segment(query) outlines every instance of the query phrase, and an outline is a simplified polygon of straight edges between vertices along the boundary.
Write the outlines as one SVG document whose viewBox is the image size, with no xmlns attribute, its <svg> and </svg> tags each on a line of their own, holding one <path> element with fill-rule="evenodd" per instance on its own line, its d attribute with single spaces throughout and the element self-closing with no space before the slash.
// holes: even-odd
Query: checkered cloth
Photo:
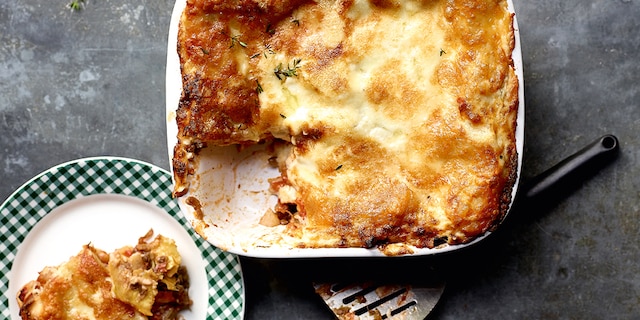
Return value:
<svg viewBox="0 0 640 320">
<path fill-rule="evenodd" d="M 240 265 L 237 256 L 222 251 L 202 239 L 192 230 L 180 211 L 178 203 L 171 195 L 172 185 L 170 173 L 156 166 L 136 160 L 110 157 L 78 159 L 77 160 L 54 167 L 31 179 L 10 196 L 0 207 L 0 275 L 2 279 L 0 283 L 2 319 L 10 319 L 9 300 L 16 298 L 7 296 L 11 268 L 19 245 L 37 222 L 53 209 L 74 199 L 95 194 L 119 194 L 137 197 L 155 205 L 167 212 L 185 228 L 201 251 L 203 259 L 207 262 L 206 271 L 209 282 L 209 293 L 207 319 L 239 319 L 243 317 L 244 289 Z"/>
</svg>

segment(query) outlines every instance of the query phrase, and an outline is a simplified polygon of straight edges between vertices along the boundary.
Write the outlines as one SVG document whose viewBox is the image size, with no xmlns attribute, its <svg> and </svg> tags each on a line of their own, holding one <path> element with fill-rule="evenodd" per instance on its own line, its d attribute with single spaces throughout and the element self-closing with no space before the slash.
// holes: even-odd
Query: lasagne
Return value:
<svg viewBox="0 0 640 320">
<path fill-rule="evenodd" d="M 26 284 L 18 293 L 17 297 L 21 318 L 25 320 L 56 319 L 139 319 L 172 320 L 179 319 L 179 311 L 189 308 L 191 301 L 188 295 L 188 277 L 185 268 L 181 266 L 181 258 L 172 239 L 159 235 L 152 239 L 152 230 L 140 239 L 135 247 L 127 246 L 108 253 L 89 244 L 84 246 L 79 253 L 60 265 L 45 267 L 39 274 L 38 278 Z"/>
<path fill-rule="evenodd" d="M 274 162 L 281 175 L 271 181 L 271 191 L 278 196 L 278 204 L 262 219 L 270 224 L 287 224 L 286 233 L 297 240 L 295 247 L 380 247 L 399 244 L 404 248 L 431 248 L 444 244 L 464 244 L 492 229 L 508 211 L 516 175 L 517 159 L 515 135 L 518 104 L 518 83 L 512 58 L 514 43 L 513 16 L 505 0 L 240 0 L 236 1 L 188 0 L 180 22 L 177 40 L 182 79 L 182 93 L 176 112 L 178 134 L 172 161 L 176 197 L 184 196 L 199 209 L 198 199 L 189 194 L 190 182 L 197 167 L 199 150 L 212 146 L 271 144 Z"/>
</svg>

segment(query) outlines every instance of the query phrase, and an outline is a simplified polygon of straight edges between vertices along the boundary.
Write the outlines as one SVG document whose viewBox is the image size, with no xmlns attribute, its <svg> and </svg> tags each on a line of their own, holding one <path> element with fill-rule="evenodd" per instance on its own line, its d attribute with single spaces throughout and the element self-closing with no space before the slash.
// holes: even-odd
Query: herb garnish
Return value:
<svg viewBox="0 0 640 320">
<path fill-rule="evenodd" d="M 275 29 L 271 26 L 273 25 L 269 24 L 266 27 L 266 32 L 271 35 L 275 34 Z"/>
<path fill-rule="evenodd" d="M 341 169 L 343 166 L 341 163 L 340 165 L 338 165 L 335 169 L 336 171 Z"/>
<path fill-rule="evenodd" d="M 270 44 L 265 44 L 265 49 L 263 52 L 259 52 L 255 53 L 249 57 L 251 59 L 259 57 L 261 55 L 262 55 L 266 58 L 268 58 L 268 54 L 272 54 L 271 55 L 275 54 L 275 52 L 270 46 Z"/>
<path fill-rule="evenodd" d="M 444 54 L 446 54 L 446 50 L 445 52 L 441 47 L 439 55 L 442 56 Z"/>
<path fill-rule="evenodd" d="M 242 47 L 245 48 L 247 47 L 247 44 L 239 39 L 241 35 L 241 34 L 233 36 L 230 36 L 225 33 L 222 33 L 230 37 L 231 44 L 230 44 L 229 48 L 233 48 L 234 47 L 236 43 Z"/>
<path fill-rule="evenodd" d="M 259 95 L 261 93 L 264 92 L 263 87 L 262 89 L 261 85 L 257 79 L 256 81 L 256 86 L 257 84 L 256 90 Z"/>
<path fill-rule="evenodd" d="M 270 44 L 265 44 L 265 49 L 262 53 L 266 59 L 268 57 L 267 54 L 275 54 L 274 50 L 272 49 Z M 251 58 L 259 57 L 260 53 L 257 53 L 253 55 L 252 54 Z"/>
<path fill-rule="evenodd" d="M 293 61 L 293 65 L 287 64 L 286 69 L 281 62 L 274 70 L 274 73 L 279 80 L 283 80 L 289 77 L 297 76 L 297 71 L 300 67 L 299 65 L 301 61 L 301 59 L 294 59 Z"/>
<path fill-rule="evenodd" d="M 265 58 L 267 58 L 267 53 L 272 55 L 275 54 L 275 51 L 272 49 L 270 44 L 266 44 L 265 47 L 265 51 L 263 53 Z"/>
<path fill-rule="evenodd" d="M 70 2 L 68 6 L 73 10 L 75 11 L 79 11 L 83 6 L 85 1 L 83 0 L 74 0 Z"/>
</svg>

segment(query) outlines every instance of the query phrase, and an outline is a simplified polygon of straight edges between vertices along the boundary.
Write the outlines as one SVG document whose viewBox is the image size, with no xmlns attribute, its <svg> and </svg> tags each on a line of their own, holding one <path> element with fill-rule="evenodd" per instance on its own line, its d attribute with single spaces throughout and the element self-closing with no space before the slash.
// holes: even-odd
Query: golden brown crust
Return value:
<svg viewBox="0 0 640 320">
<path fill-rule="evenodd" d="M 60 319 L 143 319 L 174 320 L 178 318 L 178 313 L 192 305 L 188 293 L 188 276 L 185 269 L 179 267 L 180 257 L 172 240 L 159 235 L 151 241 L 152 230 L 138 241 L 136 247 L 123 247 L 110 254 L 91 245 L 85 245 L 79 253 L 58 266 L 46 266 L 39 274 L 38 278 L 24 285 L 16 296 L 22 320 Z"/>
<path fill-rule="evenodd" d="M 281 199 L 275 209 L 277 218 L 289 217 L 288 233 L 300 239 L 299 247 L 370 247 L 402 242 L 419 248 L 468 242 L 494 227 L 507 212 L 516 175 L 517 159 L 515 132 L 518 103 L 518 81 L 513 68 L 512 53 L 514 46 L 513 14 L 507 11 L 507 1 L 403 1 L 385 0 L 363 1 L 241 1 L 228 3 L 199 0 L 189 0 L 182 17 L 178 39 L 183 79 L 183 94 L 177 111 L 178 137 L 174 158 L 175 195 L 187 193 L 191 162 L 185 151 L 197 142 L 213 145 L 244 144 L 275 138 L 289 142 L 285 156 L 278 159 L 282 178 L 273 180 L 272 189 Z"/>
<path fill-rule="evenodd" d="M 86 244 L 78 255 L 71 258 L 63 268 L 47 267 L 41 272 L 36 280 L 28 283 L 20 291 L 17 298 L 22 319 L 64 319 L 68 316 L 80 319 L 83 315 L 79 310 L 74 313 L 75 305 L 84 305 L 93 309 L 93 315 L 98 319 L 146 319 L 131 306 L 113 297 L 111 293 L 111 284 L 108 280 L 109 274 L 106 268 L 106 264 L 108 260 L 108 253 Z"/>
</svg>

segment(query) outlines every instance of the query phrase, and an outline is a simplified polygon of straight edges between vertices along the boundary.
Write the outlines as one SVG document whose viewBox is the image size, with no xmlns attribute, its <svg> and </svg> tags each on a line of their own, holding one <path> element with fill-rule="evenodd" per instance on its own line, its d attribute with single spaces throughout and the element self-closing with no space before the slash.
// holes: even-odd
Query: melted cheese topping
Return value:
<svg viewBox="0 0 640 320">
<path fill-rule="evenodd" d="M 37 279 L 26 284 L 20 291 L 17 298 L 22 319 L 146 319 L 151 316 L 155 319 L 175 319 L 179 311 L 188 307 L 191 303 L 186 292 L 186 273 L 180 269 L 181 259 L 173 240 L 159 235 L 151 241 L 152 231 L 140 239 L 136 247 L 123 247 L 110 254 L 86 244 L 79 253 L 57 267 L 45 267 L 40 273 Z M 155 303 L 159 291 L 163 291 L 162 301 Z M 161 288 L 159 282 L 164 284 Z"/>
<path fill-rule="evenodd" d="M 113 297 L 107 268 L 108 254 L 87 244 L 77 255 L 57 267 L 46 267 L 40 273 L 37 279 L 25 285 L 19 293 L 18 300 L 22 319 L 148 319 L 132 306 Z"/>
<path fill-rule="evenodd" d="M 290 142 L 279 158 L 282 177 L 272 188 L 281 198 L 276 211 L 290 211 L 287 203 L 298 206 L 288 232 L 300 239 L 300 247 L 369 247 L 399 242 L 419 247 L 432 247 L 441 242 L 462 243 L 486 232 L 504 216 L 509 205 L 516 169 L 515 130 L 518 85 L 511 58 L 514 42 L 512 19 L 505 1 L 397 1 L 391 0 L 249 1 L 225 2 L 189 0 L 181 21 L 178 44 L 184 87 L 177 115 L 179 132 L 173 162 L 176 185 L 175 196 L 187 193 L 192 153 L 207 145 L 247 144 L 274 138 Z"/>
</svg>

